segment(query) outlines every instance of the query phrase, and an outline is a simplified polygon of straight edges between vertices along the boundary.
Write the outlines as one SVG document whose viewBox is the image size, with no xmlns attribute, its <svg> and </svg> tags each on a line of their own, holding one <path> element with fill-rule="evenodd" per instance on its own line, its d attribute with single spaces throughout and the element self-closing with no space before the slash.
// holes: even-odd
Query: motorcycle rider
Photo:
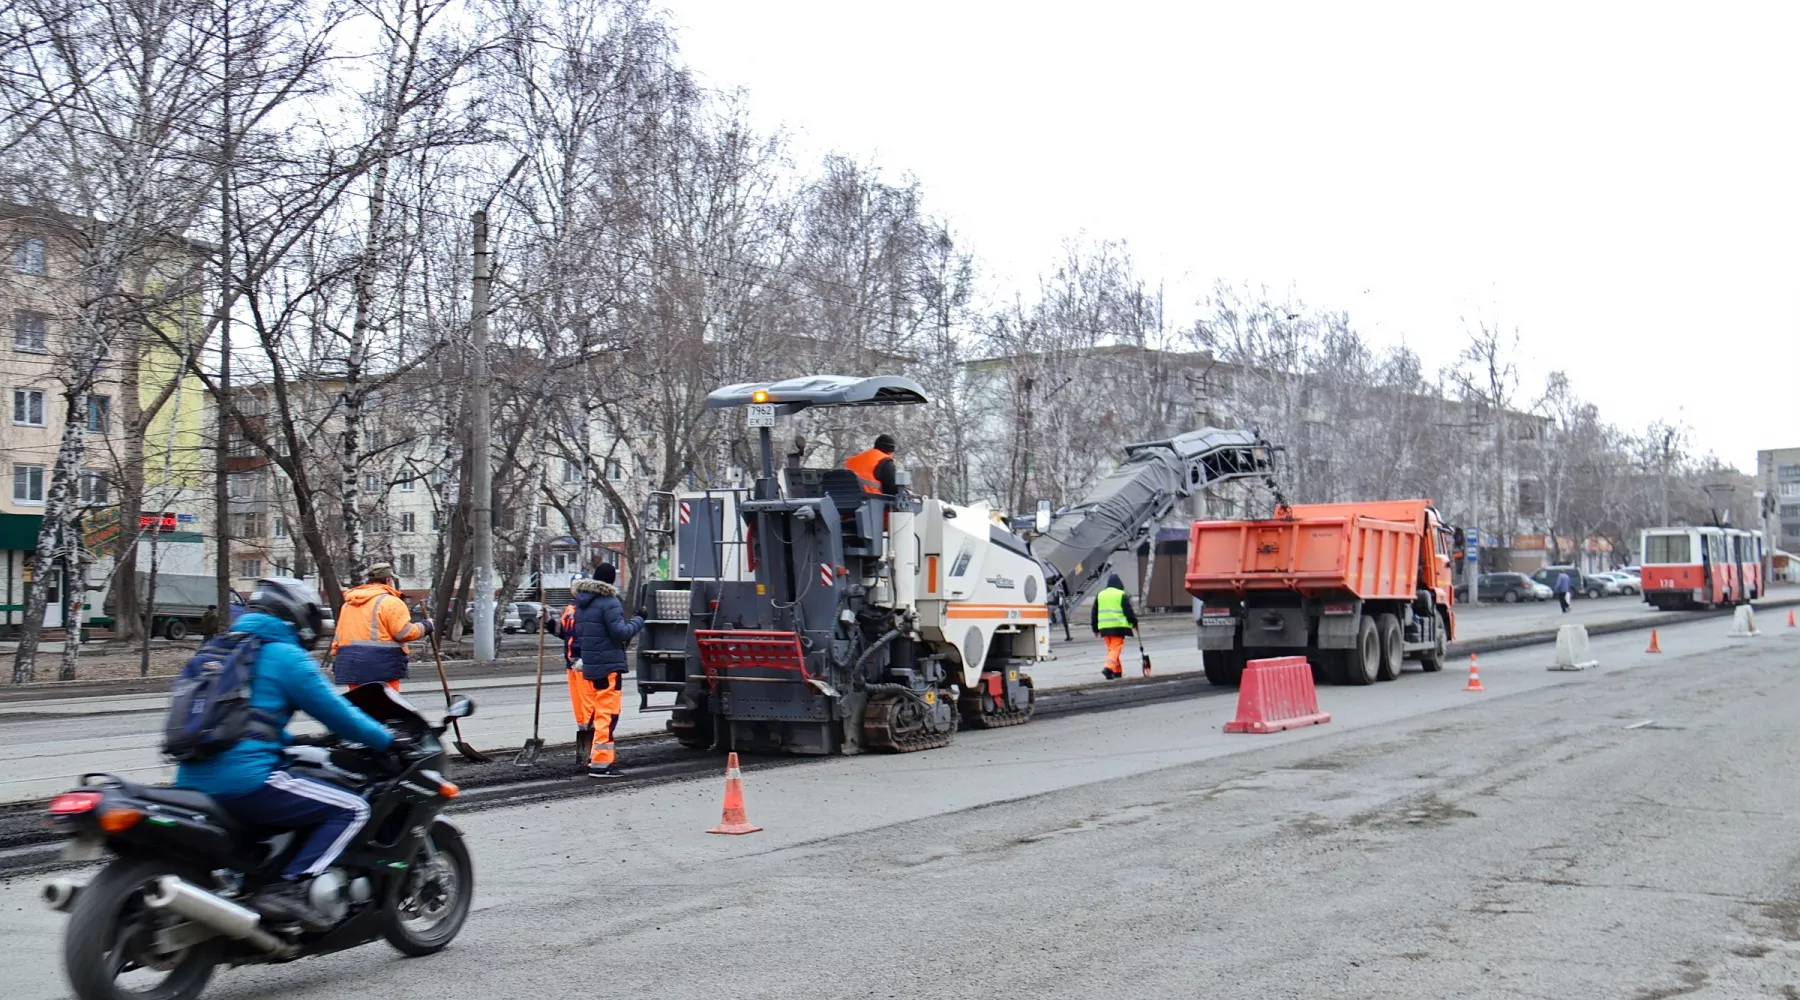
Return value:
<svg viewBox="0 0 1800 1000">
<path fill-rule="evenodd" d="M 331 924 L 308 900 L 309 879 L 328 868 L 369 818 L 369 803 L 345 789 L 289 774 L 282 748 L 293 741 L 285 730 L 296 709 L 305 712 L 340 737 L 380 750 L 390 748 L 394 739 L 390 732 L 335 691 L 307 652 L 320 640 L 324 614 L 321 598 L 309 584 L 294 578 L 260 578 L 245 610 L 232 630 L 260 637 L 250 698 L 252 711 L 272 723 L 273 731 L 251 731 L 230 749 L 207 760 L 181 764 L 174 785 L 208 794 L 229 814 L 250 827 L 304 831 L 299 848 L 282 870 L 280 883 L 267 887 L 249 903 L 272 922 L 297 922 L 311 930 L 326 930 Z"/>
</svg>

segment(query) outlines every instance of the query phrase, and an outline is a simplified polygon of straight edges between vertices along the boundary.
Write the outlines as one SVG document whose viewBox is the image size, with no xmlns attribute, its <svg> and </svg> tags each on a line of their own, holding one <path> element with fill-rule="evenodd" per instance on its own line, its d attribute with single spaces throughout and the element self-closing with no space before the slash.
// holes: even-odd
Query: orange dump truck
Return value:
<svg viewBox="0 0 1800 1000">
<path fill-rule="evenodd" d="M 1454 628 L 1449 564 L 1454 540 L 1429 499 L 1359 503 L 1295 505 L 1270 520 L 1193 522 L 1184 585 L 1200 602 L 1198 633 L 1207 678 L 1214 684 L 1237 685 L 1248 659 L 1305 654 L 1317 678 L 1361 685 L 1397 677 L 1405 658 L 1417 658 L 1427 672 L 1441 670 Z"/>
</svg>

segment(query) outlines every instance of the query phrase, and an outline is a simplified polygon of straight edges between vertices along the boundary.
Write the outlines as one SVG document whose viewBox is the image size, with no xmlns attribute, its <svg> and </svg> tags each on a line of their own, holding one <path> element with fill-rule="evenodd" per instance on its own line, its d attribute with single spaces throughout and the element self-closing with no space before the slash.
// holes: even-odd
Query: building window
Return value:
<svg viewBox="0 0 1800 1000">
<path fill-rule="evenodd" d="M 617 459 L 606 459 L 606 476 L 609 481 L 619 481 L 623 477 L 621 464 Z"/>
<path fill-rule="evenodd" d="M 549 519 L 550 507 L 547 505 L 540 505 L 538 512 L 538 528 L 547 528 L 549 524 Z"/>
<path fill-rule="evenodd" d="M 551 572 L 557 574 L 569 573 L 573 571 L 573 561 L 571 553 L 564 551 L 551 552 Z"/>
<path fill-rule="evenodd" d="M 89 395 L 87 399 L 87 415 L 86 430 L 93 433 L 106 433 L 110 432 L 111 397 L 102 395 Z"/>
<path fill-rule="evenodd" d="M 264 521 L 262 512 L 238 512 L 231 515 L 233 537 L 242 538 L 264 538 Z"/>
<path fill-rule="evenodd" d="M 1800 497 L 1800 482 L 1785 482 L 1780 484 L 1779 489 L 1780 496 L 1785 497 Z"/>
<path fill-rule="evenodd" d="M 272 520 L 272 533 L 274 538 L 284 538 L 288 537 L 288 522 L 284 515 L 276 514 Z"/>
<path fill-rule="evenodd" d="M 48 319 L 44 314 L 26 311 L 15 312 L 14 337 L 14 348 L 18 351 L 33 353 L 47 353 L 47 337 Z"/>
<path fill-rule="evenodd" d="M 396 489 L 401 492 L 415 492 L 417 487 L 417 478 L 409 478 L 397 484 Z"/>
<path fill-rule="evenodd" d="M 245 434 L 242 427 L 233 421 L 228 432 L 227 447 L 228 458 L 246 458 L 253 457 L 258 454 L 258 449 Z"/>
<path fill-rule="evenodd" d="M 382 484 L 381 477 L 375 473 L 365 474 L 363 481 L 363 487 L 364 491 L 372 494 L 382 492 Z"/>
<path fill-rule="evenodd" d="M 44 237 L 23 237 L 15 244 L 13 258 L 15 270 L 20 274 L 43 276 L 47 274 L 47 245 Z"/>
<path fill-rule="evenodd" d="M 1542 516 L 1545 510 L 1544 493 L 1540 483 L 1530 479 L 1521 479 L 1517 485 L 1518 505 L 1518 513 L 1522 516 Z"/>
<path fill-rule="evenodd" d="M 1784 464 L 1777 467 L 1777 477 L 1783 480 L 1800 479 L 1800 464 Z"/>
<path fill-rule="evenodd" d="M 291 567 L 287 563 L 281 562 L 275 562 L 272 566 L 272 575 L 278 577 L 292 577 Z"/>
<path fill-rule="evenodd" d="M 228 497 L 233 500 L 253 500 L 257 498 L 259 492 L 257 476 L 253 473 L 238 473 L 228 475 Z"/>
<path fill-rule="evenodd" d="M 416 557 L 411 554 L 402 554 L 397 557 L 396 561 L 397 571 L 403 578 L 411 576 L 416 572 Z"/>
<path fill-rule="evenodd" d="M 623 523 L 618 505 L 608 503 L 606 506 L 606 516 L 605 523 L 610 526 L 617 526 Z"/>
<path fill-rule="evenodd" d="M 443 516 L 441 511 L 433 510 L 430 517 L 431 531 L 440 533 L 443 529 Z"/>
<path fill-rule="evenodd" d="M 79 494 L 81 502 L 88 505 L 105 505 L 110 503 L 110 481 L 104 471 L 84 470 L 80 476 Z"/>
<path fill-rule="evenodd" d="M 39 505 L 45 503 L 44 483 L 45 467 L 38 465 L 22 465 L 14 464 L 14 502 L 18 504 Z"/>
<path fill-rule="evenodd" d="M 239 557 L 238 562 L 238 574 L 240 578 L 248 578 L 252 579 L 262 577 L 262 559 L 253 557 Z"/>
<path fill-rule="evenodd" d="M 399 516 L 400 533 L 413 533 L 416 529 L 416 514 L 412 512 L 403 512 Z"/>
<path fill-rule="evenodd" d="M 1793 518 L 1800 518 L 1800 505 L 1783 505 L 1780 509 L 1780 517 L 1784 519 Z"/>
<path fill-rule="evenodd" d="M 13 420 L 15 425 L 24 426 L 41 427 L 45 426 L 45 394 L 43 390 L 29 389 L 15 389 Z"/>
<path fill-rule="evenodd" d="M 574 462 L 566 460 L 562 462 L 562 482 L 566 484 L 579 483 L 581 476 L 581 471 L 579 465 Z"/>
</svg>

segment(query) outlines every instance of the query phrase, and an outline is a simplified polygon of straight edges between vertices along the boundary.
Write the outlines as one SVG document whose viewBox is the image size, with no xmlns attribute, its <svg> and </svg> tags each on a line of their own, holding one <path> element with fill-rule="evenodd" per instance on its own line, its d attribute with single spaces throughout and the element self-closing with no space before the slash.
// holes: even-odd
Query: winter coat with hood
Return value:
<svg viewBox="0 0 1800 1000">
<path fill-rule="evenodd" d="M 627 668 L 626 648 L 645 624 L 642 616 L 625 617 L 618 589 L 612 584 L 593 579 L 583 579 L 575 582 L 572 588 L 576 615 L 570 651 L 574 659 L 580 661 L 584 677 L 597 684 L 605 684 L 610 674 L 625 672 Z"/>
<path fill-rule="evenodd" d="M 1116 627 L 1100 628 L 1100 601 L 1098 593 L 1092 607 L 1091 628 L 1104 636 L 1130 636 L 1139 622 L 1128 593 L 1124 589 L 1122 580 L 1117 573 L 1111 573 L 1101 593 L 1110 590 L 1119 590 L 1121 597 L 1122 612 L 1131 626 L 1124 628 Z"/>
</svg>

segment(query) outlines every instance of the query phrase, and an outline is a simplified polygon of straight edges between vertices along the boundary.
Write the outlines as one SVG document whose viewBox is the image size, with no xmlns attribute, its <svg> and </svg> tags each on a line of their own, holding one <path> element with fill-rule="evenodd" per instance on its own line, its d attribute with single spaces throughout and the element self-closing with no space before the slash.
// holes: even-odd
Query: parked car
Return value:
<svg viewBox="0 0 1800 1000">
<path fill-rule="evenodd" d="M 1484 602 L 1516 603 L 1527 600 L 1540 601 L 1550 598 L 1549 590 L 1538 585 L 1522 573 L 1502 572 L 1503 573 L 1481 574 L 1477 579 L 1477 592 L 1479 599 Z M 1467 600 L 1467 585 L 1457 587 L 1457 600 Z"/>
<path fill-rule="evenodd" d="M 1641 582 L 1639 577 L 1620 571 L 1614 571 L 1596 575 L 1596 578 L 1604 579 L 1615 585 L 1619 593 L 1627 595 L 1637 595 L 1641 593 Z"/>
<path fill-rule="evenodd" d="M 1562 565 L 1544 567 L 1531 575 L 1533 581 L 1553 589 L 1559 574 L 1566 573 L 1571 577 L 1572 593 L 1595 599 L 1607 596 L 1608 591 L 1606 582 L 1593 578 L 1572 566 Z M 1614 593 L 1620 593 L 1615 584 Z"/>
<path fill-rule="evenodd" d="M 496 606 L 500 609 L 498 623 L 502 631 L 509 634 L 519 632 L 522 626 L 519 606 L 516 602 Z M 472 630 L 474 625 L 474 609 L 472 603 L 464 609 L 463 615 L 465 627 Z"/>
<path fill-rule="evenodd" d="M 521 631 L 528 633 L 535 633 L 541 630 L 544 624 L 544 612 L 543 605 L 534 601 L 519 601 L 512 606 L 518 610 Z"/>
</svg>

